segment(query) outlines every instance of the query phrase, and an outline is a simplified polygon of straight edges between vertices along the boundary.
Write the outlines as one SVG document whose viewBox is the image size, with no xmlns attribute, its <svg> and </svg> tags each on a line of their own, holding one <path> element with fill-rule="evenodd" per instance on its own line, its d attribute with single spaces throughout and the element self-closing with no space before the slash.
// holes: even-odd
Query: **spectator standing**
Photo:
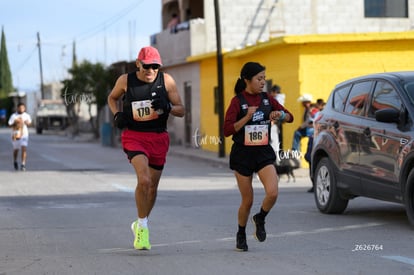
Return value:
<svg viewBox="0 0 414 275">
<path fill-rule="evenodd" d="M 272 137 L 273 137 L 271 143 L 272 146 L 275 151 L 278 151 L 279 149 L 283 149 L 283 123 L 280 121 L 274 121 L 273 120 L 271 129 Z M 285 102 L 285 94 L 281 93 L 281 87 L 278 85 L 273 85 L 270 91 L 270 96 L 276 99 L 280 104 L 284 106 Z"/>
<path fill-rule="evenodd" d="M 308 94 L 304 94 L 298 98 L 298 102 L 301 102 L 302 106 L 304 107 L 303 122 L 294 133 L 292 145 L 292 150 L 296 151 L 300 150 L 300 142 L 303 137 L 309 137 L 313 136 L 313 127 L 311 126 L 312 120 L 312 118 L 310 112 L 311 108 L 312 96 Z"/>
<path fill-rule="evenodd" d="M 167 26 L 168 29 L 170 29 L 170 33 L 176 33 L 177 31 L 177 26 L 180 22 L 180 21 L 177 14 L 173 12 L 172 17 L 169 22 Z"/>
<path fill-rule="evenodd" d="M 311 121 L 310 127 L 313 127 L 313 123 L 316 118 L 317 120 L 317 118 L 319 114 L 323 109 L 325 105 L 325 104 L 324 100 L 319 98 L 311 109 L 310 111 Z M 310 170 L 311 168 L 311 156 L 313 145 L 313 134 L 309 137 L 307 146 L 307 150 L 304 157 L 307 162 L 308 162 L 309 168 Z M 314 189 L 313 184 L 312 187 L 307 191 L 310 193 L 314 192 Z"/>
</svg>

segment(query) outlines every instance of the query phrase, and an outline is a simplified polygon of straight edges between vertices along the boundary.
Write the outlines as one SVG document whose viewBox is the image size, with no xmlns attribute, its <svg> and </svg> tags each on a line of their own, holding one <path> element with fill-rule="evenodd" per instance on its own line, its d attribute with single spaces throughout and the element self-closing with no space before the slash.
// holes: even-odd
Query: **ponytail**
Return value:
<svg viewBox="0 0 414 275">
<path fill-rule="evenodd" d="M 244 80 L 239 77 L 237 80 L 234 88 L 235 94 L 239 94 L 240 93 L 246 88 L 246 84 Z"/>
</svg>

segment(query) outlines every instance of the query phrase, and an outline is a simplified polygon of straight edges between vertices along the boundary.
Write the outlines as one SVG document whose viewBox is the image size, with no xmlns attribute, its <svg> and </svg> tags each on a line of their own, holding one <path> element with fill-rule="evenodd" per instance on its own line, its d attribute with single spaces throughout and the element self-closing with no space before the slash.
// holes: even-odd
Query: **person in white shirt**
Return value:
<svg viewBox="0 0 414 275">
<path fill-rule="evenodd" d="M 19 170 L 18 159 L 18 155 L 20 149 L 21 151 L 21 164 L 20 169 L 25 172 L 26 168 L 27 148 L 28 145 L 29 135 L 28 127 L 32 121 L 31 117 L 26 111 L 26 107 L 24 103 L 19 103 L 17 106 L 17 111 L 11 115 L 8 121 L 9 126 L 13 127 L 12 135 L 13 155 L 13 161 L 15 170 Z"/>
<path fill-rule="evenodd" d="M 271 145 L 275 151 L 275 152 L 279 152 L 279 150 L 283 149 L 283 130 L 282 126 L 283 126 L 281 121 L 274 121 L 273 123 L 272 121 L 271 132 L 272 139 L 271 141 Z M 273 85 L 269 92 L 269 95 L 276 99 L 280 104 L 284 106 L 285 102 L 285 94 L 281 93 L 281 87 L 278 85 Z"/>
</svg>

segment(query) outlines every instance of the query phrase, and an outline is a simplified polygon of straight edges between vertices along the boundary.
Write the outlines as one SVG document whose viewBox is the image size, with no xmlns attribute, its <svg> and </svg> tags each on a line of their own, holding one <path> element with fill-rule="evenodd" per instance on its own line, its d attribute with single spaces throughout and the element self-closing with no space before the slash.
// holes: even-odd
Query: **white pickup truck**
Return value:
<svg viewBox="0 0 414 275">
<path fill-rule="evenodd" d="M 43 130 L 64 130 L 68 125 L 68 117 L 66 107 L 62 101 L 56 100 L 42 100 L 38 108 L 36 115 L 36 122 L 35 120 L 36 128 L 36 134 L 42 134 Z"/>
</svg>

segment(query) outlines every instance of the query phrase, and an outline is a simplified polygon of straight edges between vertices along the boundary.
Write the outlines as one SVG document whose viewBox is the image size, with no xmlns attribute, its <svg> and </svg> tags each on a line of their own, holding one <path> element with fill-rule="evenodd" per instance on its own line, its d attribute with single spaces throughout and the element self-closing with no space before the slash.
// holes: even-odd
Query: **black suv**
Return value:
<svg viewBox="0 0 414 275">
<path fill-rule="evenodd" d="M 314 125 L 315 130 L 311 160 L 311 177 L 314 187 L 315 202 L 319 210 L 324 213 L 342 213 L 346 208 L 350 199 L 361 196 L 404 204 L 410 225 L 414 226 L 414 79 L 414 71 L 371 74 L 349 80 L 336 85 L 332 92 L 323 111 L 315 118 Z"/>
</svg>

